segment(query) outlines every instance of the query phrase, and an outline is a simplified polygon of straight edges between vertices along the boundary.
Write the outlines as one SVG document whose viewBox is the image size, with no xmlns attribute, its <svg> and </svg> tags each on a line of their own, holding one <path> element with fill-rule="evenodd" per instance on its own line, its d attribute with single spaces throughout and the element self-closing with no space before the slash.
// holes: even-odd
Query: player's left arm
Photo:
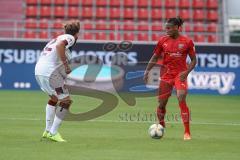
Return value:
<svg viewBox="0 0 240 160">
<path fill-rule="evenodd" d="M 188 66 L 187 70 L 181 73 L 180 74 L 180 79 L 181 81 L 185 81 L 186 80 L 189 73 L 195 68 L 197 61 L 195 47 L 193 42 L 192 39 L 189 43 L 189 51 L 188 55 L 189 55 L 191 61 L 188 65 Z"/>
<path fill-rule="evenodd" d="M 66 74 L 69 74 L 71 71 L 71 69 L 68 63 L 68 61 L 65 51 L 66 53 L 66 49 L 68 49 L 73 46 L 75 41 L 73 36 L 69 35 L 64 35 L 59 37 L 59 41 L 57 43 L 56 47 L 58 55 L 64 66 Z"/>
<path fill-rule="evenodd" d="M 64 66 L 66 74 L 69 74 L 71 71 L 70 66 L 68 64 L 67 58 L 65 54 L 65 48 L 67 44 L 67 42 L 62 40 L 63 41 L 59 41 L 56 46 L 56 48 L 58 55 Z"/>
<path fill-rule="evenodd" d="M 195 67 L 197 62 L 197 60 L 196 55 L 189 55 L 189 56 L 191 60 L 191 61 L 188 65 L 187 73 L 189 74 Z"/>
</svg>

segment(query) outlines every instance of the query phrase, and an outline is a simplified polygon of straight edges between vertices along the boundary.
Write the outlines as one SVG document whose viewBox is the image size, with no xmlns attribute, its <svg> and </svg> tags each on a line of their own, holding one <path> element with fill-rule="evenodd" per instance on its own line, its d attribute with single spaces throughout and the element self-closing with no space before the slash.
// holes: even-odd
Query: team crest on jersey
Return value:
<svg viewBox="0 0 240 160">
<path fill-rule="evenodd" d="M 167 43 L 163 43 L 163 47 L 167 48 L 166 47 L 169 45 Z"/>
<path fill-rule="evenodd" d="M 182 43 L 178 44 L 178 49 L 183 49 L 184 45 L 185 44 Z"/>
</svg>

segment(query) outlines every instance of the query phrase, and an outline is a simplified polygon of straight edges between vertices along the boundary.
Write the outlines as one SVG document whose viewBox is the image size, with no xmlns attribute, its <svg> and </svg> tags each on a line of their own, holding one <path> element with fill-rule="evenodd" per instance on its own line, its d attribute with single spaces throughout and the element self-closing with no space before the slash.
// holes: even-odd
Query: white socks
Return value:
<svg viewBox="0 0 240 160">
<path fill-rule="evenodd" d="M 55 114 L 56 107 L 48 104 L 46 106 L 46 126 L 45 130 L 47 131 L 51 131 L 50 130 L 52 126 Z"/>
<path fill-rule="evenodd" d="M 58 129 L 62 122 L 65 116 L 68 112 L 68 110 L 64 108 L 58 106 L 56 109 L 56 112 L 52 126 L 50 130 L 50 133 L 54 135 L 56 134 Z"/>
</svg>

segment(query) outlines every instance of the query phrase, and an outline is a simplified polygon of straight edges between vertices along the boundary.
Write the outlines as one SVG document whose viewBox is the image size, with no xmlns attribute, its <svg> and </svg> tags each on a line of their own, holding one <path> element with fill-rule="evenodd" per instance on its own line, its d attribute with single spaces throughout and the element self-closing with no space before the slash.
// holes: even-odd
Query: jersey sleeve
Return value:
<svg viewBox="0 0 240 160">
<path fill-rule="evenodd" d="M 65 45 L 66 49 L 67 49 L 74 45 L 75 41 L 75 38 L 71 35 L 66 34 L 64 35 L 63 35 L 59 37 L 59 41 L 64 41 L 64 42 L 66 46 Z"/>
<path fill-rule="evenodd" d="M 161 57 L 162 50 L 163 52 L 162 43 L 162 39 L 160 39 L 157 44 L 153 52 L 153 54 L 159 57 L 160 55 Z"/>
<path fill-rule="evenodd" d="M 190 56 L 195 56 L 196 55 L 195 46 L 192 40 L 190 40 L 188 44 L 189 51 L 188 52 Z"/>
</svg>

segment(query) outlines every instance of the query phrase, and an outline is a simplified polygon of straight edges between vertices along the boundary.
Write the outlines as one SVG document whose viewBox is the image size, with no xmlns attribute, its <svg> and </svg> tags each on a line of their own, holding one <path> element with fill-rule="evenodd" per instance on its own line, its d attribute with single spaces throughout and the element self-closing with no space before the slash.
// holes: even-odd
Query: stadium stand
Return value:
<svg viewBox="0 0 240 160">
<path fill-rule="evenodd" d="M 158 36 L 159 35 L 164 34 L 163 25 L 166 19 L 180 15 L 185 21 L 182 31 L 191 37 L 194 37 L 195 42 L 221 42 L 219 34 L 221 34 L 222 20 L 218 17 L 221 17 L 221 0 L 25 0 L 23 5 L 24 13 L 22 19 L 24 23 L 23 28 L 19 29 L 25 31 L 21 34 L 14 34 L 21 38 L 35 38 L 48 39 L 54 37 L 59 34 L 62 26 L 60 23 L 72 19 L 77 19 L 81 21 L 81 39 L 112 40 L 123 40 L 156 41 Z"/>
</svg>

